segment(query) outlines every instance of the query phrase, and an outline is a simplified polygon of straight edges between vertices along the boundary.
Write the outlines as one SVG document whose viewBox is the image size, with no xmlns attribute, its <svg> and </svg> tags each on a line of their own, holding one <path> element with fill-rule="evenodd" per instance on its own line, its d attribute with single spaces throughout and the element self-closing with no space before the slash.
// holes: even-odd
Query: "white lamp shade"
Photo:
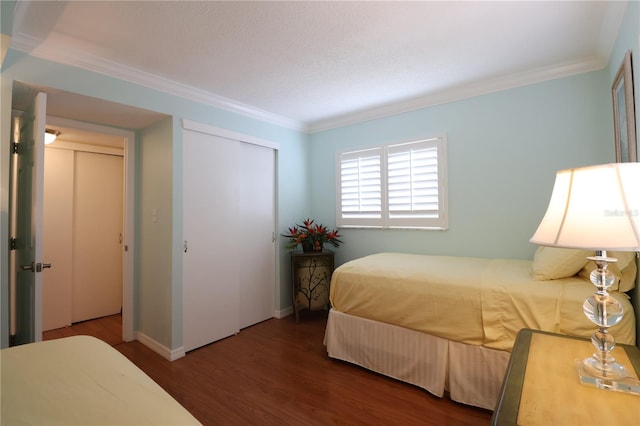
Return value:
<svg viewBox="0 0 640 426">
<path fill-rule="evenodd" d="M 640 163 L 616 163 L 558 171 L 549 206 L 538 228 L 530 241 L 539 245 L 600 250 L 640 251 Z"/>
</svg>

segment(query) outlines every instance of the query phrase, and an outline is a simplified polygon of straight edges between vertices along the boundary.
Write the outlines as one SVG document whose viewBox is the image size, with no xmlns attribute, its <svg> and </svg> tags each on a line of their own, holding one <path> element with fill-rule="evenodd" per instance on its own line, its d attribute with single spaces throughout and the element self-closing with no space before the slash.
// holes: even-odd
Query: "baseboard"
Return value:
<svg viewBox="0 0 640 426">
<path fill-rule="evenodd" d="M 289 306 L 289 307 L 282 310 L 276 310 L 274 313 L 274 317 L 278 319 L 281 319 L 293 314 L 293 306 Z"/>
<path fill-rule="evenodd" d="M 163 345 L 141 332 L 137 331 L 136 334 L 136 340 L 143 344 L 166 359 L 170 361 L 176 360 L 185 356 L 185 352 L 184 347 L 180 347 L 172 350 Z"/>
</svg>

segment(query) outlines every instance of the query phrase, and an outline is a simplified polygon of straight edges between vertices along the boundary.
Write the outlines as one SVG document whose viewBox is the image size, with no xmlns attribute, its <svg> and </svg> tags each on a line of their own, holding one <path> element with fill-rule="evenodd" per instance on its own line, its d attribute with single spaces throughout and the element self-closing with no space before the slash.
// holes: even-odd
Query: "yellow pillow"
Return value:
<svg viewBox="0 0 640 426">
<path fill-rule="evenodd" d="M 617 262 L 608 265 L 608 270 L 612 272 L 615 275 L 616 279 L 613 284 L 609 289 L 609 291 L 613 291 L 626 292 L 632 290 L 635 286 L 637 268 L 635 260 L 635 252 L 624 252 L 608 251 L 606 256 L 610 257 L 617 258 Z M 589 261 L 580 271 L 578 275 L 590 282 L 590 273 L 597 268 L 594 261 Z"/>
<path fill-rule="evenodd" d="M 564 278 L 572 276 L 576 274 L 586 265 L 588 261 L 587 257 L 595 255 L 595 251 L 570 249 L 541 246 L 536 251 L 532 265 L 532 275 L 535 280 L 550 280 Z"/>
</svg>

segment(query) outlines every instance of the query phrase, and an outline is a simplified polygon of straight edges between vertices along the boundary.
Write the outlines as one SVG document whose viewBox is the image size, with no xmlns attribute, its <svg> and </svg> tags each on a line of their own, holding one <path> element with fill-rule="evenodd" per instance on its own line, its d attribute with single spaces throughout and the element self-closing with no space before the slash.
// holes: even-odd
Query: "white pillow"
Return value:
<svg viewBox="0 0 640 426">
<path fill-rule="evenodd" d="M 586 265 L 588 261 L 587 257 L 595 255 L 595 251 L 570 249 L 541 246 L 536 251 L 532 265 L 532 275 L 535 280 L 550 280 L 570 277 L 576 274 Z"/>
</svg>

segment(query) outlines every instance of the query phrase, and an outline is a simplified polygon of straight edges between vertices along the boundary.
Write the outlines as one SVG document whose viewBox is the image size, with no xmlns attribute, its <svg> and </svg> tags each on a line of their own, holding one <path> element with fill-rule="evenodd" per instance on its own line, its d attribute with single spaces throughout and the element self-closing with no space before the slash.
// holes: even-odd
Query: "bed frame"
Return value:
<svg viewBox="0 0 640 426">
<path fill-rule="evenodd" d="M 393 325 L 351 315 L 330 309 L 325 338 L 325 343 L 329 357 L 346 361 L 387 376 L 422 388 L 441 398 L 447 390 L 452 400 L 462 403 L 494 411 L 499 395 L 500 389 L 510 356 L 510 352 L 457 342 Z M 636 346 L 640 347 L 640 274 L 637 275 L 635 288 L 630 292 L 631 303 L 636 313 Z"/>
</svg>

